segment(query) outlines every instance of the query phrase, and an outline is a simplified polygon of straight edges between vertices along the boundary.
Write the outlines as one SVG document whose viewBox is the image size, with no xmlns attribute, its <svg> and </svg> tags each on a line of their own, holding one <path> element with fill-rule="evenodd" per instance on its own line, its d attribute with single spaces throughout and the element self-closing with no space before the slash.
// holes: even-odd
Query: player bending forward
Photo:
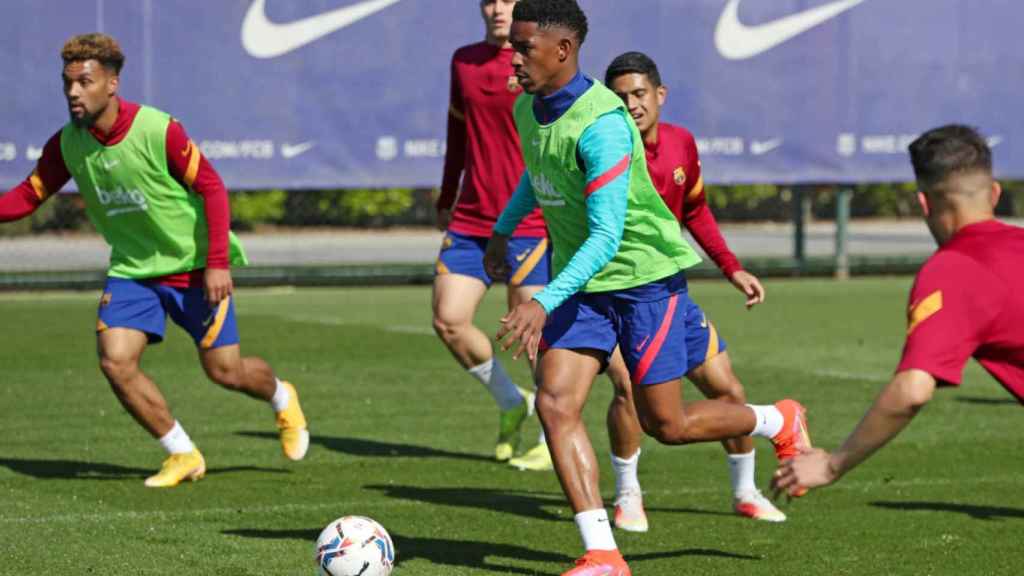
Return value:
<svg viewBox="0 0 1024 576">
<path fill-rule="evenodd" d="M 26 217 L 73 178 L 83 199 L 91 222 L 111 247 L 110 266 L 100 305 L 96 332 L 100 367 L 122 405 L 169 453 L 159 472 L 144 481 L 147 487 L 169 487 L 205 476 L 205 460 L 179 422 L 174 419 L 157 385 L 140 369 L 140 359 L 148 344 L 162 341 L 167 315 L 193 337 L 202 367 L 210 379 L 224 387 L 269 402 L 275 411 L 283 452 L 291 460 L 303 459 L 310 439 L 295 387 L 276 378 L 270 366 L 259 357 L 241 357 L 232 294 L 231 264 L 243 265 L 246 261 L 241 245 L 229 230 L 230 215 L 226 189 L 217 173 L 187 136 L 181 124 L 159 110 L 126 101 L 117 95 L 124 56 L 116 40 L 100 33 L 72 37 L 62 48 L 64 92 L 71 120 L 47 142 L 35 170 L 24 182 L 0 197 L 0 222 Z"/>
</svg>

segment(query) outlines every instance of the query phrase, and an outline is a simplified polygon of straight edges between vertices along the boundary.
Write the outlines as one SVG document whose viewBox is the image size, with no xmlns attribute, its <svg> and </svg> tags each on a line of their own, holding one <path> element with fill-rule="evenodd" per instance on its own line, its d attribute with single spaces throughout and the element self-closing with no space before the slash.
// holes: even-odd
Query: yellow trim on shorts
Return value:
<svg viewBox="0 0 1024 576">
<path fill-rule="evenodd" d="M 716 356 L 720 352 L 719 347 L 719 338 L 715 326 L 708 321 L 709 340 L 705 358 L 705 362 Z"/>
<path fill-rule="evenodd" d="M 510 286 L 520 285 L 524 280 L 533 270 L 543 257 L 547 250 L 548 238 L 543 238 L 518 269 L 508 282 Z"/>
<path fill-rule="evenodd" d="M 109 328 L 102 320 L 98 319 L 97 322 L 96 332 L 102 332 L 109 329 Z"/>
<path fill-rule="evenodd" d="M 204 349 L 209 349 L 217 339 L 222 329 L 226 317 L 229 310 L 230 296 L 227 296 L 219 303 L 215 318 L 212 325 L 209 329 L 200 343 L 200 347 Z"/>
<path fill-rule="evenodd" d="M 436 274 L 440 275 L 449 274 L 450 272 L 447 266 L 439 259 L 437 259 L 435 268 Z"/>
</svg>

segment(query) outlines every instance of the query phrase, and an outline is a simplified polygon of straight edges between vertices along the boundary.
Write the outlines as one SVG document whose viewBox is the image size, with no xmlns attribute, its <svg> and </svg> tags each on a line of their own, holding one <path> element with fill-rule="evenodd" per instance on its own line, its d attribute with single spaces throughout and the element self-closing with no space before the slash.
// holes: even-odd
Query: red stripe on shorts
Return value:
<svg viewBox="0 0 1024 576">
<path fill-rule="evenodd" d="M 678 295 L 672 295 L 669 300 L 668 307 L 664 316 L 661 324 L 649 347 L 642 357 L 631 377 L 633 383 L 638 384 L 642 383 L 643 379 L 660 350 L 664 342 L 671 327 L 675 310 L 677 305 Z"/>
</svg>

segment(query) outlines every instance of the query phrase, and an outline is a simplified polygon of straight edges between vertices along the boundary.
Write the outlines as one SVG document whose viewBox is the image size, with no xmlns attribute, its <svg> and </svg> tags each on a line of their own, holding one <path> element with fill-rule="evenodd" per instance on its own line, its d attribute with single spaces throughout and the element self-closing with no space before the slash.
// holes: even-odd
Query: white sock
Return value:
<svg viewBox="0 0 1024 576">
<path fill-rule="evenodd" d="M 606 510 L 602 508 L 589 510 L 576 514 L 574 519 L 581 533 L 585 550 L 616 550 L 617 546 L 614 539 Z"/>
<path fill-rule="evenodd" d="M 538 443 L 539 445 L 546 444 L 546 436 L 542 427 L 541 429 L 538 436 Z"/>
<path fill-rule="evenodd" d="M 623 459 L 615 455 L 614 453 L 610 454 L 612 465 L 615 475 L 616 495 L 622 494 L 626 490 L 640 490 L 640 485 L 638 479 L 638 462 L 641 451 L 639 448 L 634 455 L 627 459 Z"/>
<path fill-rule="evenodd" d="M 755 477 L 755 450 L 745 454 L 729 454 L 727 457 L 734 496 L 738 497 L 756 491 Z"/>
<path fill-rule="evenodd" d="M 756 419 L 756 423 L 754 429 L 749 435 L 771 439 L 781 431 L 784 423 L 784 418 L 780 411 L 773 405 L 753 405 L 747 404 L 747 407 L 754 411 Z"/>
<path fill-rule="evenodd" d="M 477 366 L 471 368 L 467 371 L 481 382 L 488 390 L 501 410 L 508 410 L 524 402 L 524 398 L 504 370 L 497 358 L 493 358 Z"/>
<path fill-rule="evenodd" d="M 181 426 L 177 420 L 171 430 L 158 439 L 161 445 L 169 454 L 189 453 L 196 448 L 188 435 Z"/>
<path fill-rule="evenodd" d="M 273 396 L 271 400 L 272 407 L 275 412 L 280 412 L 284 410 L 288 407 L 290 396 L 288 391 L 279 379 L 275 378 L 276 388 Z"/>
</svg>

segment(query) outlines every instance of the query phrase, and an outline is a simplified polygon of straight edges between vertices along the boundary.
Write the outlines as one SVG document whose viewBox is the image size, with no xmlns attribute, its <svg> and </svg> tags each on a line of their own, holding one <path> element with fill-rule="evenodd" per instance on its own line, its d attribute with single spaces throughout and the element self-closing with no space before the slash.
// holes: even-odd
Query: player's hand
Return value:
<svg viewBox="0 0 1024 576">
<path fill-rule="evenodd" d="M 543 329 L 547 320 L 547 313 L 537 300 L 531 300 L 517 306 L 501 319 L 501 326 L 497 334 L 497 339 L 501 344 L 503 350 L 507 351 L 518 343 L 512 358 L 518 359 L 525 349 L 530 362 L 536 360 Z"/>
<path fill-rule="evenodd" d="M 486 249 L 484 257 L 484 267 L 486 272 L 491 279 L 495 281 L 505 281 L 508 277 L 511 271 L 510 267 L 506 261 L 507 250 L 509 237 L 498 234 L 493 234 L 489 240 Z"/>
<path fill-rule="evenodd" d="M 747 297 L 746 306 L 749 309 L 756 305 L 765 302 L 765 290 L 757 277 L 743 270 L 740 270 L 733 273 L 729 279 L 734 286 Z"/>
<path fill-rule="evenodd" d="M 229 269 L 206 268 L 204 275 L 204 289 L 206 300 L 211 307 L 217 305 L 228 296 L 233 293 L 233 280 Z"/>
<path fill-rule="evenodd" d="M 439 230 L 443 232 L 447 230 L 449 226 L 451 219 L 451 209 L 438 209 L 436 213 L 436 225 Z"/>
<path fill-rule="evenodd" d="M 771 487 L 775 499 L 784 493 L 791 497 L 802 495 L 808 489 L 824 486 L 835 482 L 839 476 L 832 464 L 830 454 L 825 450 L 818 448 L 804 450 L 798 455 L 793 458 L 781 462 L 773 476 Z"/>
</svg>

